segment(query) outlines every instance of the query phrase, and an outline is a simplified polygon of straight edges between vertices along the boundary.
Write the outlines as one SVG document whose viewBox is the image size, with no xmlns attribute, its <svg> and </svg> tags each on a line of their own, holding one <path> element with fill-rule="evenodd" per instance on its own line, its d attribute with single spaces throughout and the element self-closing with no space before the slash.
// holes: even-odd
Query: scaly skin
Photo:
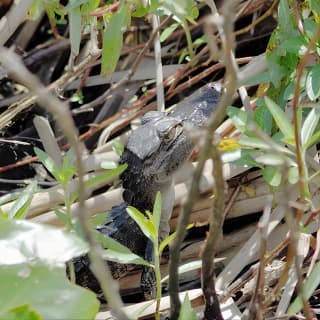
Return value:
<svg viewBox="0 0 320 320">
<path fill-rule="evenodd" d="M 125 211 L 128 204 L 137 208 L 143 213 L 147 210 L 152 211 L 156 193 L 160 191 L 163 199 L 161 220 L 159 229 L 160 239 L 164 239 L 169 233 L 169 222 L 174 202 L 174 195 L 173 174 L 187 159 L 193 148 L 193 143 L 187 132 L 186 127 L 192 127 L 201 128 L 205 123 L 217 104 L 221 93 L 221 87 L 217 84 L 208 84 L 195 92 L 181 102 L 167 115 L 156 111 L 148 112 L 142 119 L 140 127 L 131 134 L 119 162 L 128 164 L 127 170 L 120 175 L 124 190 L 123 197 L 125 202 L 112 208 L 105 223 L 97 229 L 101 233 L 114 239 L 127 247 L 133 252 L 149 261 L 153 261 L 152 247 L 137 225 Z M 74 259 L 77 283 L 98 293 L 101 291 L 98 283 L 90 271 L 87 256 Z M 145 267 L 142 272 L 141 287 L 146 297 L 152 297 L 154 293 L 154 276 L 152 269 Z M 112 262 L 108 263 L 114 278 L 121 278 L 131 266 Z"/>
</svg>

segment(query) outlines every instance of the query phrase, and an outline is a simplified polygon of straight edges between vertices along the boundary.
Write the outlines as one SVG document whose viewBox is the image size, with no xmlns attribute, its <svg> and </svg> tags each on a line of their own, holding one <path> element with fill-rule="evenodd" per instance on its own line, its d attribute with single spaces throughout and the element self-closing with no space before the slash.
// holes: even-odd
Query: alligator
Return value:
<svg viewBox="0 0 320 320">
<path fill-rule="evenodd" d="M 194 147 L 193 141 L 188 132 L 190 127 L 202 128 L 220 99 L 221 91 L 221 85 L 217 83 L 210 83 L 197 90 L 191 95 L 179 103 L 172 111 L 167 114 L 157 111 L 150 111 L 142 117 L 140 127 L 132 132 L 129 137 L 120 160 L 120 164 L 127 163 L 127 168 L 120 176 L 124 190 L 123 195 L 124 202 L 113 207 L 109 213 L 105 222 L 101 226 L 97 227 L 97 231 L 116 240 L 136 254 L 151 262 L 153 261 L 153 250 L 151 242 L 146 238 L 138 226 L 125 210 L 129 204 L 143 212 L 152 210 L 156 194 L 160 190 L 162 197 L 162 209 L 159 230 L 159 238 L 161 242 L 169 233 L 169 223 L 174 203 L 174 190 L 173 175 L 182 165 L 186 161 Z M 77 283 L 90 289 L 97 293 L 102 293 L 99 284 L 90 270 L 87 255 L 79 258 L 74 259 L 74 263 Z M 141 289 L 147 299 L 153 297 L 155 292 L 155 282 L 153 270 L 149 267 L 143 267 L 141 278 Z M 107 261 L 114 279 L 122 277 L 133 266 Z"/>
</svg>

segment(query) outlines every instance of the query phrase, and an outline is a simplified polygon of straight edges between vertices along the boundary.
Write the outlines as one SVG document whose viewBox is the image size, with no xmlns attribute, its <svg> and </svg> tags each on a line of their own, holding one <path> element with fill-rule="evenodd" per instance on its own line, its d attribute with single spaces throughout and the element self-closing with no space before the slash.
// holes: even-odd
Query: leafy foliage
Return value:
<svg viewBox="0 0 320 320">
<path fill-rule="evenodd" d="M 0 220 L 0 232 L 2 236 L 0 240 L 0 245 L 2 256 L 0 263 L 0 279 L 1 283 L 0 294 L 1 303 L 0 310 L 0 319 L 60 319 L 64 318 L 77 319 L 86 319 L 93 318 L 97 311 L 99 306 L 94 294 L 84 289 L 71 284 L 66 275 L 64 263 L 73 257 L 86 253 L 88 248 L 85 242 L 73 234 L 56 228 L 21 220 Z"/>
<path fill-rule="evenodd" d="M 160 16 L 167 15 L 171 15 L 176 22 L 166 29 L 162 37 L 163 42 L 175 30 L 177 26 L 182 26 L 186 34 L 188 45 L 189 56 L 193 56 L 193 44 L 188 26 L 188 22 L 194 23 L 194 19 L 198 16 L 198 11 L 194 0 L 182 1 L 144 1 L 138 0 L 120 1 L 115 10 L 113 9 L 114 4 L 106 5 L 102 8 L 99 7 L 100 1 L 94 0 L 69 1 L 67 5 L 63 6 L 60 1 L 56 1 L 37 0 L 29 11 L 29 15 L 34 18 L 38 17 L 44 10 L 47 13 L 52 25 L 61 24 L 66 24 L 66 16 L 68 16 L 70 28 L 70 36 L 72 56 L 76 57 L 79 53 L 82 35 L 88 32 L 89 26 L 101 31 L 102 35 L 102 55 L 101 72 L 104 74 L 112 74 L 116 68 L 120 55 L 123 43 L 123 34 L 126 29 L 131 23 L 131 17 L 140 17 L 152 13 Z M 100 23 L 96 16 L 102 16 L 104 23 Z"/>
</svg>

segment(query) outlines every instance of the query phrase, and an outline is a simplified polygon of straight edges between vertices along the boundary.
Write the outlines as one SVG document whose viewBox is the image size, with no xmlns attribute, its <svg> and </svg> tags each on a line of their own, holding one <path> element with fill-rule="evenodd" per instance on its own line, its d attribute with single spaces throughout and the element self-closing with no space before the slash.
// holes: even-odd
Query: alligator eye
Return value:
<svg viewBox="0 0 320 320">
<path fill-rule="evenodd" d="M 178 135 L 181 131 L 182 130 L 182 126 L 180 125 L 176 125 L 172 127 L 164 133 L 163 138 L 164 141 L 167 142 L 173 141 Z"/>
</svg>

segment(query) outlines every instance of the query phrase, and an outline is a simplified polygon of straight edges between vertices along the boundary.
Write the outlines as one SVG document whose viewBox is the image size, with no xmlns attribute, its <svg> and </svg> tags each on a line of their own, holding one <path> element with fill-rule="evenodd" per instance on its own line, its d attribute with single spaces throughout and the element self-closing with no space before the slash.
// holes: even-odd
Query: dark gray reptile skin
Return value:
<svg viewBox="0 0 320 320">
<path fill-rule="evenodd" d="M 192 142 L 185 129 L 185 126 L 202 127 L 216 106 L 221 94 L 221 86 L 217 84 L 208 84 L 196 91 L 177 105 L 171 112 L 166 115 L 156 111 L 149 112 L 143 117 L 141 126 L 131 134 L 119 163 L 127 163 L 128 167 L 120 177 L 123 183 L 124 192 L 123 197 L 125 202 L 112 208 L 105 223 L 96 230 L 118 241 L 127 247 L 133 252 L 152 261 L 152 251 L 146 249 L 148 241 L 135 223 L 125 211 L 128 204 L 137 208 L 141 211 L 152 210 L 154 199 L 158 191 L 167 190 L 171 186 L 173 173 L 185 162 L 193 148 Z M 77 283 L 89 288 L 97 293 L 101 291 L 98 283 L 89 268 L 89 263 L 87 257 L 81 257 L 74 260 Z M 152 291 L 153 281 L 149 274 L 150 269 L 144 267 L 142 277 L 142 288 L 146 295 Z M 131 266 L 109 262 L 108 263 L 114 278 L 119 278 L 125 274 Z M 164 230 L 162 238 L 166 236 L 168 231 Z M 170 219 L 171 211 L 168 215 L 166 220 Z"/>
</svg>

